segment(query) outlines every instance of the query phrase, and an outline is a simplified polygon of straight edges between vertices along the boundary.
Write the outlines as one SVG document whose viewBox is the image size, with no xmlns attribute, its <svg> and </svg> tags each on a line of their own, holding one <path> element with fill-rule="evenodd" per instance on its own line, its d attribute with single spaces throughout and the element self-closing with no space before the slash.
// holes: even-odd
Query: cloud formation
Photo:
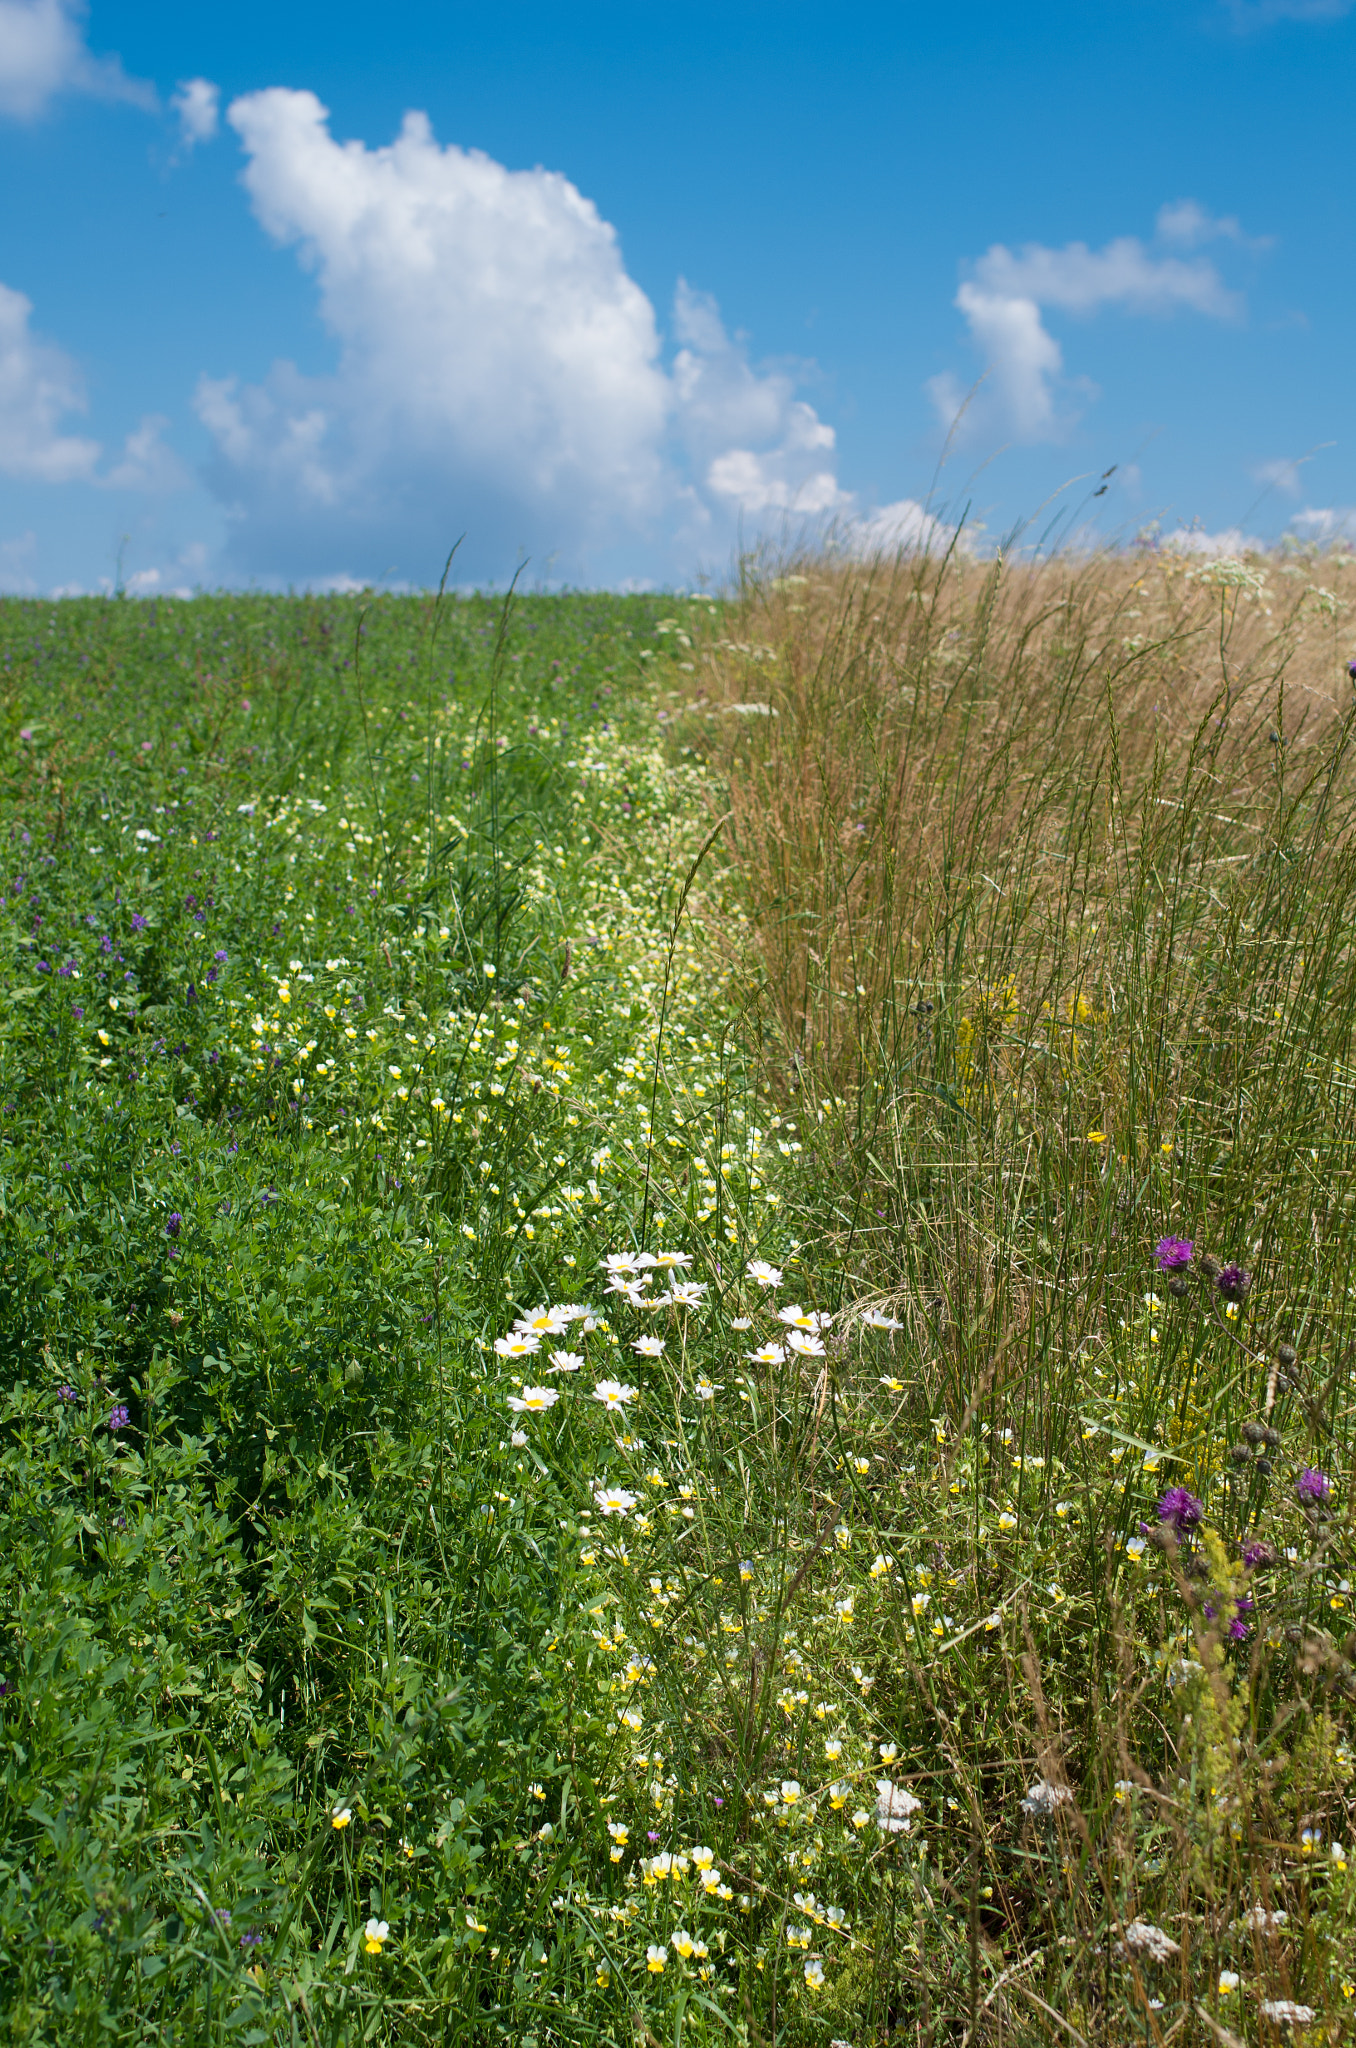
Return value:
<svg viewBox="0 0 1356 2048">
<path fill-rule="evenodd" d="M 1186 198 L 1160 209 L 1156 248 L 1131 235 L 1117 238 L 1098 251 L 1079 241 L 1056 249 L 1033 243 L 1014 251 L 997 243 L 972 265 L 972 275 L 960 284 L 955 303 L 965 317 L 984 376 L 984 386 L 971 400 L 957 375 L 946 371 L 927 385 L 943 425 L 957 434 L 1001 433 L 1023 442 L 1062 440 L 1078 417 L 1077 398 L 1095 396 L 1095 386 L 1064 381 L 1062 349 L 1043 323 L 1046 308 L 1086 317 L 1108 308 L 1129 314 L 1165 316 L 1182 309 L 1215 319 L 1236 319 L 1244 309 L 1241 296 L 1227 288 L 1213 262 L 1205 256 L 1174 253 L 1220 237 L 1243 239 L 1236 219 L 1215 220 L 1195 201 Z"/>
<path fill-rule="evenodd" d="M 1356 506 L 1322 508 L 1308 507 L 1296 513 L 1290 521 L 1291 529 L 1307 540 L 1326 545 L 1341 541 L 1356 544 Z"/>
<path fill-rule="evenodd" d="M 91 477 L 101 451 L 96 441 L 62 432 L 61 423 L 66 414 L 85 411 L 86 399 L 78 366 L 56 345 L 31 332 L 32 303 L 23 294 L 0 283 L 0 474 L 24 481 L 62 483 Z"/>
<path fill-rule="evenodd" d="M 197 145 L 213 140 L 219 129 L 219 88 L 210 81 L 200 77 L 180 82 L 169 103 L 180 123 L 179 150 L 186 155 Z"/>
<path fill-rule="evenodd" d="M 348 572 L 426 574 L 463 529 L 467 574 L 502 574 L 521 549 L 556 576 L 596 574 L 638 543 L 648 552 L 724 548 L 736 513 L 822 511 L 838 503 L 830 430 L 795 396 L 791 373 L 754 369 L 710 301 L 680 284 L 674 321 L 681 350 L 667 369 L 653 306 L 626 272 L 614 229 L 564 176 L 542 169 L 511 171 L 481 152 L 437 144 L 425 115 L 410 112 L 391 146 L 336 142 L 314 94 L 274 87 L 234 101 L 226 115 L 246 150 L 245 185 L 260 224 L 316 277 L 321 318 L 339 347 L 334 371 L 319 378 L 277 361 L 261 384 L 204 376 L 195 404 L 216 448 L 207 479 L 226 508 L 237 565 L 257 574 L 320 577 Z"/>
<path fill-rule="evenodd" d="M 155 90 L 149 83 L 127 77 L 117 56 L 94 56 L 87 47 L 84 30 L 85 8 L 79 0 L 0 0 L 0 114 L 29 120 L 42 114 L 56 95 L 80 94 L 110 101 L 124 101 L 149 110 L 156 106 Z"/>
</svg>

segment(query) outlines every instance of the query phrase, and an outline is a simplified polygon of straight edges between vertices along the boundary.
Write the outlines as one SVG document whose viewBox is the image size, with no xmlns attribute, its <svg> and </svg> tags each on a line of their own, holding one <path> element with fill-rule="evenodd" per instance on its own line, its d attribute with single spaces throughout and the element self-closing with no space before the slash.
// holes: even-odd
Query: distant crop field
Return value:
<svg viewBox="0 0 1356 2048">
<path fill-rule="evenodd" d="M 1218 2043 L 1356 2039 L 1353 1182 L 1356 991 L 1356 562 L 1337 554 L 1216 561 L 1156 553 L 1032 564 L 952 555 L 859 565 L 830 556 L 752 565 L 725 595 L 208 597 L 0 603 L 0 1296 L 3 1300 L 0 2005 L 16 2042 L 557 2043 Z"/>
</svg>

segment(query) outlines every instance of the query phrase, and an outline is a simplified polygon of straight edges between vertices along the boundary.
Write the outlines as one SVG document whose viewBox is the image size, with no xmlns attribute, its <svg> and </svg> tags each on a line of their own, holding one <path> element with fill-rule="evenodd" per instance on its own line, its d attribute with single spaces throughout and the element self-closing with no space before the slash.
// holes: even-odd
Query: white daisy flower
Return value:
<svg viewBox="0 0 1356 2048">
<path fill-rule="evenodd" d="M 541 1307 L 532 1311 L 529 1316 L 517 1320 L 513 1326 L 515 1334 L 533 1334 L 538 1337 L 563 1335 L 568 1326 L 568 1321 L 559 1310 L 553 1307 Z"/>
<path fill-rule="evenodd" d="M 515 1358 L 533 1355 L 539 1348 L 539 1340 L 537 1336 L 519 1332 L 495 1340 L 494 1348 L 497 1355 L 507 1358 Z"/>
<path fill-rule="evenodd" d="M 597 1383 L 593 1391 L 593 1398 L 603 1403 L 610 1412 L 621 1412 L 627 1402 L 635 1398 L 638 1390 L 634 1387 L 609 1379 L 605 1379 Z"/>
<path fill-rule="evenodd" d="M 624 1518 L 636 1504 L 637 1496 L 621 1488 L 599 1488 L 594 1491 L 593 1497 L 598 1508 L 604 1516 L 616 1515 Z"/>
<path fill-rule="evenodd" d="M 555 1350 L 549 1356 L 548 1371 L 554 1373 L 572 1373 L 580 1371 L 585 1361 L 581 1355 L 562 1350 Z"/>
<path fill-rule="evenodd" d="M 557 1403 L 560 1397 L 558 1390 L 532 1386 L 523 1386 L 521 1397 L 508 1396 L 508 1405 L 514 1413 L 538 1413 L 548 1410 Z"/>
<path fill-rule="evenodd" d="M 641 1357 L 656 1358 L 663 1354 L 665 1347 L 665 1340 L 654 1336 L 644 1336 L 634 1341 L 631 1347 Z"/>
<path fill-rule="evenodd" d="M 783 1272 L 764 1260 L 750 1260 L 746 1266 L 746 1277 L 756 1284 L 768 1288 L 775 1288 L 781 1285 L 783 1278 Z"/>
</svg>

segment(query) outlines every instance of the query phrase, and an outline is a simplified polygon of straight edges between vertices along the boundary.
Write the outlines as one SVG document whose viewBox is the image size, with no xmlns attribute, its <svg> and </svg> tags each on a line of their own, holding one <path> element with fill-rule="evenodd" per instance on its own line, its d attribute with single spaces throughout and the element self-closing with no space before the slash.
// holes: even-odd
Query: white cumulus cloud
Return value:
<svg viewBox="0 0 1356 2048">
<path fill-rule="evenodd" d="M 1356 507 L 1307 507 L 1296 513 L 1290 521 L 1291 529 L 1303 537 L 1323 545 L 1343 542 L 1356 544 Z"/>
<path fill-rule="evenodd" d="M 61 422 L 66 414 L 85 410 L 83 382 L 76 364 L 56 345 L 31 332 L 32 303 L 24 294 L 0 284 L 0 474 L 21 480 L 56 483 L 91 477 L 101 451 L 96 441 L 62 432 Z"/>
<path fill-rule="evenodd" d="M 187 487 L 191 479 L 183 463 L 161 437 L 171 423 L 167 415 L 146 415 L 135 430 L 126 436 L 122 457 L 98 480 L 109 487 L 131 489 L 158 494 L 176 491 Z"/>
<path fill-rule="evenodd" d="M 85 8 L 78 0 L 0 0 L 0 114 L 28 120 L 41 114 L 57 94 L 72 93 L 153 108 L 157 101 L 152 85 L 127 77 L 117 56 L 95 56 L 87 47 L 84 28 Z"/>
<path fill-rule="evenodd" d="M 1164 252 L 1163 245 L 1186 250 L 1219 236 L 1242 239 L 1236 220 L 1215 220 L 1195 201 L 1187 198 L 1162 208 L 1157 221 L 1158 248 L 1132 236 L 1118 237 L 1099 250 L 1079 241 L 1056 249 L 1032 242 L 1015 251 L 997 243 L 974 263 L 954 302 L 964 315 L 984 379 L 983 388 L 967 403 L 966 388 L 953 371 L 931 379 L 928 387 L 939 415 L 950 430 L 1001 432 L 1025 442 L 1062 439 L 1078 415 L 1069 399 L 1096 392 L 1085 380 L 1065 381 L 1063 351 L 1044 323 L 1046 308 L 1085 317 L 1107 308 L 1130 314 L 1164 316 L 1182 308 L 1214 319 L 1237 319 L 1244 308 L 1241 296 L 1228 288 L 1209 257 Z"/>
<path fill-rule="evenodd" d="M 939 518 L 916 500 L 904 499 L 880 507 L 870 514 L 848 518 L 834 535 L 839 547 L 854 558 L 868 560 L 891 556 L 943 552 L 955 542 L 957 529 Z M 966 538 L 962 533 L 961 544 L 965 548 Z"/>
<path fill-rule="evenodd" d="M 426 575 L 459 531 L 470 535 L 459 561 L 470 574 L 501 574 L 521 547 L 558 573 L 585 574 L 629 546 L 719 545 L 734 511 L 824 510 L 837 502 L 831 432 L 794 393 L 791 372 L 755 370 L 710 301 L 680 285 L 674 319 L 681 350 L 667 368 L 653 305 L 627 273 L 614 229 L 561 173 L 510 170 L 479 151 L 439 145 L 424 114 L 409 113 L 394 143 L 376 148 L 332 137 L 326 110 L 312 93 L 273 87 L 235 101 L 226 112 L 246 151 L 245 185 L 260 224 L 316 277 L 321 316 L 338 349 L 332 373 L 312 377 L 281 361 L 256 385 L 228 376 L 201 379 L 196 407 L 216 446 L 208 480 L 227 509 L 236 561 L 256 574 L 317 577 L 400 569 Z"/>
<path fill-rule="evenodd" d="M 1268 543 L 1258 536 L 1245 534 L 1238 526 L 1210 533 L 1199 526 L 1181 527 L 1160 537 L 1156 544 L 1162 549 L 1178 554 L 1198 556 L 1208 560 L 1241 558 L 1244 554 L 1264 552 Z"/>
<path fill-rule="evenodd" d="M 200 77 L 180 82 L 169 103 L 180 123 L 180 149 L 186 154 L 199 144 L 212 140 L 219 130 L 219 88 L 213 83 Z"/>
</svg>

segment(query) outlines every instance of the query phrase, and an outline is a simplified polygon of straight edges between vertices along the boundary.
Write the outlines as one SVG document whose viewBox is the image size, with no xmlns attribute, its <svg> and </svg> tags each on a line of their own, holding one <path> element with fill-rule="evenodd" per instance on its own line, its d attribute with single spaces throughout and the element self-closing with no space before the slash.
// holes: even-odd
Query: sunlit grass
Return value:
<svg viewBox="0 0 1356 2048">
<path fill-rule="evenodd" d="M 674 2041 L 831 2042 L 1346 2038 L 1356 2006 L 1352 1809 L 1351 1433 L 1352 847 L 1346 561 L 1208 565 L 1150 557 L 1071 564 L 804 562 L 746 578 L 738 600 L 307 600 L 7 607 L 4 1041 L 6 1752 L 0 1890 L 10 2029 L 21 2039 Z"/>
</svg>

